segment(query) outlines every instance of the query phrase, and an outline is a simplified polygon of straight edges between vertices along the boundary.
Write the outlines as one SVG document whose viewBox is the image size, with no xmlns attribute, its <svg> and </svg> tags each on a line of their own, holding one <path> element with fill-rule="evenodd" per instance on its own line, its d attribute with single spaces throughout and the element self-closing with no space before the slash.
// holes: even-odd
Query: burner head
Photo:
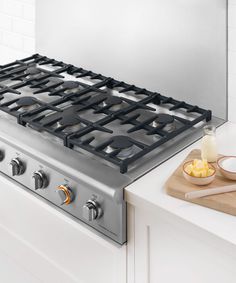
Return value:
<svg viewBox="0 0 236 283">
<path fill-rule="evenodd" d="M 49 80 L 48 85 L 50 83 L 55 84 L 60 83 L 64 83 L 63 80 L 60 79 L 55 77 L 53 77 L 49 78 Z"/>
<path fill-rule="evenodd" d="M 120 135 L 122 136 L 116 136 L 112 138 L 112 143 L 109 145 L 114 149 L 125 149 L 129 148 L 133 146 L 133 144 L 127 136 L 124 136 Z"/>
<path fill-rule="evenodd" d="M 133 155 L 134 151 L 134 146 L 131 140 L 126 136 L 116 136 L 111 139 L 112 141 L 107 148 L 106 152 L 109 153 L 117 149 L 119 149 L 121 150 L 117 156 L 119 158 L 124 159 L 129 157 Z"/>
<path fill-rule="evenodd" d="M 155 118 L 156 123 L 161 124 L 169 124 L 174 122 L 174 117 L 168 114 L 164 114 L 163 112 L 163 114 L 159 114 L 156 119 Z"/>
<path fill-rule="evenodd" d="M 37 99 L 34 98 L 29 96 L 30 97 L 25 96 L 27 97 L 22 97 L 15 103 L 20 107 L 19 111 L 29 111 L 34 109 L 38 107 L 38 103 Z"/>
<path fill-rule="evenodd" d="M 40 70 L 33 66 L 32 67 L 28 67 L 27 69 L 27 73 L 30 75 L 36 75 L 41 73 L 41 71 Z"/>
<path fill-rule="evenodd" d="M 78 91 L 79 89 L 80 91 L 80 84 L 76 81 L 65 81 L 62 86 L 62 88 L 64 88 L 67 90 L 63 91 L 68 94 L 70 93 L 74 93 Z"/>
<path fill-rule="evenodd" d="M 79 87 L 79 83 L 76 81 L 66 81 L 63 83 L 63 87 L 69 89 L 73 89 Z"/>
<path fill-rule="evenodd" d="M 77 116 L 77 111 L 76 107 L 71 107 L 63 111 L 62 115 L 62 119 L 61 120 L 57 122 L 57 127 L 67 127 L 63 130 L 66 132 L 70 133 L 75 132 L 81 129 L 81 124 Z"/>
<path fill-rule="evenodd" d="M 168 114 L 162 113 L 160 114 L 158 114 L 157 118 L 154 120 L 152 126 L 155 127 L 159 127 L 168 132 L 175 130 L 175 126 L 174 121 L 175 121 L 174 117 Z"/>
<path fill-rule="evenodd" d="M 104 102 L 103 100 L 103 106 L 105 107 L 107 106 L 112 108 L 112 110 L 119 110 L 121 109 L 121 105 L 123 101 L 122 100 L 120 97 L 116 96 L 107 96 L 107 98 Z"/>
<path fill-rule="evenodd" d="M 119 97 L 115 96 L 112 96 L 108 97 L 106 101 L 104 102 L 109 105 L 109 104 L 112 105 L 117 105 L 122 103 L 122 99 Z"/>
<path fill-rule="evenodd" d="M 73 125 L 78 123 L 79 120 L 77 116 L 78 113 L 77 112 L 78 109 L 75 107 L 70 107 L 70 108 L 63 110 L 62 117 L 63 118 L 59 121 L 61 125 L 66 126 L 66 125 L 69 126 Z"/>
<path fill-rule="evenodd" d="M 28 96 L 30 97 L 21 97 L 16 103 L 17 105 L 22 106 L 29 106 L 33 105 L 37 103 L 37 100 L 35 98 Z"/>
</svg>

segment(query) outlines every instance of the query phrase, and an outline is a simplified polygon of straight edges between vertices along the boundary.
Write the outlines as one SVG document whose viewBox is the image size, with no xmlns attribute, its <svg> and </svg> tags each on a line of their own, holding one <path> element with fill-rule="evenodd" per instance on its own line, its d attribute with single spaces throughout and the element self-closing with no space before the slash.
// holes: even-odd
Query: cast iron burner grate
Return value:
<svg viewBox="0 0 236 283">
<path fill-rule="evenodd" d="M 120 167 L 120 173 L 127 173 L 128 167 L 144 156 L 201 122 L 211 120 L 211 111 L 154 92 L 89 71 L 40 55 L 36 54 L 30 57 L 0 66 L 0 109 L 5 112 L 17 118 L 18 123 L 24 126 L 28 125 L 37 131 L 46 132 L 61 139 L 65 147 L 80 148 Z M 154 137 L 149 144 L 130 136 L 139 131 L 147 137 Z M 126 129 L 123 134 L 117 135 L 110 126 L 115 122 Z M 31 90 L 31 96 L 27 97 L 21 91 L 25 86 Z M 107 134 L 106 138 L 96 142 L 98 132 Z M 178 127 L 170 127 L 168 131 L 166 126 L 173 123 L 178 123 Z M 162 108 L 168 110 L 168 115 L 157 110 Z M 50 102 L 43 99 L 43 95 L 52 99 Z M 9 94 L 15 98 L 5 101 Z M 177 115 L 175 111 L 179 111 L 186 116 Z M 88 112 L 92 112 L 91 117 L 83 114 Z M 37 103 L 37 107 L 28 107 Z M 68 126 L 71 131 L 65 131 Z M 121 153 L 125 150 L 125 154 Z"/>
</svg>

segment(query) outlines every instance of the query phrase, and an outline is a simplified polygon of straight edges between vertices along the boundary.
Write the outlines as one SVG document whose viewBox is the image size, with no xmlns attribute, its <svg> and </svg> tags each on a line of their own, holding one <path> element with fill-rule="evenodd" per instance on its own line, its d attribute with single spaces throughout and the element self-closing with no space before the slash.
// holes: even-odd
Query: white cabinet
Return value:
<svg viewBox="0 0 236 283">
<path fill-rule="evenodd" d="M 130 240 L 128 248 L 129 252 L 128 259 L 128 267 L 129 283 L 171 283 L 175 282 L 180 283 L 212 283 L 234 283 L 236 276 L 236 250 L 235 246 L 175 216 L 160 209 L 153 209 L 148 210 L 148 204 L 145 209 L 129 205 L 128 209 L 129 213 L 129 236 Z"/>
<path fill-rule="evenodd" d="M 1 282 L 8 283 L 36 283 L 40 282 L 53 283 L 68 283 L 72 282 L 85 283 L 126 283 L 126 245 L 120 246 L 109 241 L 91 231 L 85 226 L 74 221 L 40 199 L 26 191 L 19 185 L 10 181 L 10 179 L 0 176 L 0 196 L 1 200 L 0 211 L 0 268 Z M 7 271 L 9 274 L 8 278 L 6 275 Z M 1 264 L 2 261 L 5 265 Z"/>
<path fill-rule="evenodd" d="M 1 199 L 0 212 L 0 272 L 1 280 L 5 283 L 37 283 L 41 282 L 52 283 L 70 283 L 74 282 L 83 283 L 169 283 L 177 282 L 188 283 L 234 283 L 236 276 L 236 250 L 235 246 L 180 218 L 159 208 L 148 205 L 128 205 L 128 244 L 123 246 L 117 245 L 90 230 L 85 226 L 76 222 L 23 188 L 0 175 L 0 195 Z"/>
</svg>

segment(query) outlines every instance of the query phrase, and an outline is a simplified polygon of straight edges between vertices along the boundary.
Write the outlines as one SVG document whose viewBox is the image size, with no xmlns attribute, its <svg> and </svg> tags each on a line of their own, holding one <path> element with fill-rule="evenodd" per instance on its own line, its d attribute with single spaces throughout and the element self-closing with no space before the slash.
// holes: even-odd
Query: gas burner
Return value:
<svg viewBox="0 0 236 283">
<path fill-rule="evenodd" d="M 42 71 L 35 66 L 37 65 L 31 65 L 23 72 L 26 74 L 26 78 L 30 79 L 35 78 L 37 78 L 41 73 L 42 75 Z"/>
<path fill-rule="evenodd" d="M 73 124 L 69 126 L 70 125 L 66 126 L 66 128 L 64 130 L 65 133 L 74 133 L 80 130 L 81 128 L 81 123 L 78 122 L 78 119 L 76 124 Z M 63 125 L 59 122 L 57 122 L 57 127 L 60 128 L 58 127 L 63 127 Z"/>
<path fill-rule="evenodd" d="M 33 87 L 38 87 L 41 89 L 34 91 L 34 94 L 39 94 L 45 92 L 50 92 L 50 96 L 57 95 L 61 92 L 67 94 L 76 93 L 82 89 L 83 89 L 83 87 L 80 82 L 74 81 L 65 81 L 56 77 L 51 77 L 44 81 L 40 81 Z"/>
<path fill-rule="evenodd" d="M 115 136 L 111 139 L 111 143 L 109 144 L 105 150 L 108 153 L 110 153 L 117 150 L 121 150 L 120 151 L 116 156 L 119 158 L 123 159 L 127 158 L 131 156 L 135 153 L 135 147 L 131 140 L 130 140 L 128 136 L 124 136 L 120 135 L 121 136 Z"/>
<path fill-rule="evenodd" d="M 63 83 L 64 81 L 56 77 L 52 77 L 47 80 L 49 80 L 47 84 L 53 83 L 51 84 Z"/>
<path fill-rule="evenodd" d="M 38 85 L 41 86 L 39 85 L 44 86 L 45 84 L 46 90 L 50 89 L 48 88 L 51 87 L 55 89 L 55 88 L 60 87 L 60 89 L 62 84 L 63 86 L 64 82 L 62 79 L 55 77 L 51 77 L 47 79 L 45 83 L 45 81 L 39 81 Z"/>
<path fill-rule="evenodd" d="M 32 67 L 27 68 L 27 73 L 30 75 L 36 75 L 41 73 L 41 71 L 35 67 L 34 66 L 30 66 Z"/>
<path fill-rule="evenodd" d="M 79 131 L 81 128 L 81 123 L 77 115 L 78 115 L 77 111 L 77 107 L 71 107 L 69 108 L 64 110 L 62 116 L 62 118 L 58 121 L 56 125 L 57 129 L 59 128 L 63 128 L 64 132 L 69 133 L 73 133 Z"/>
<path fill-rule="evenodd" d="M 80 86 L 79 82 L 75 81 L 65 81 L 61 86 L 61 87 L 66 90 L 64 91 L 66 94 L 75 93 L 80 90 L 81 90 L 81 84 Z"/>
<path fill-rule="evenodd" d="M 21 112 L 30 111 L 37 108 L 39 105 L 37 99 L 36 99 L 32 97 L 21 97 L 20 99 L 16 101 L 16 105 L 20 107 L 19 110 Z"/>
<path fill-rule="evenodd" d="M 76 81 L 65 81 L 61 79 L 53 77 L 49 78 L 46 85 L 48 86 L 41 88 L 41 89 L 34 92 L 34 94 L 50 91 L 51 88 L 52 92 L 51 90 L 51 96 L 52 94 L 54 95 L 59 94 L 57 93 L 62 92 L 66 94 L 71 94 L 76 93 L 82 89 L 84 89 L 83 88 L 82 84 Z M 41 84 L 39 81 L 39 85 Z"/>
<path fill-rule="evenodd" d="M 74 89 L 78 87 L 79 85 L 80 84 L 76 81 L 65 81 L 63 84 L 64 87 L 68 89 Z"/>
<path fill-rule="evenodd" d="M 112 110 L 116 111 L 121 109 L 122 108 L 122 104 L 123 102 L 121 98 L 117 96 L 107 96 L 107 98 L 104 102 L 103 100 L 103 106 L 106 108 L 112 108 Z"/>
<path fill-rule="evenodd" d="M 175 121 L 174 117 L 168 114 L 162 113 L 160 114 L 158 114 L 157 118 L 153 121 L 152 126 L 157 128 L 161 128 L 166 131 L 169 132 L 174 131 L 176 128 L 174 121 Z"/>
</svg>

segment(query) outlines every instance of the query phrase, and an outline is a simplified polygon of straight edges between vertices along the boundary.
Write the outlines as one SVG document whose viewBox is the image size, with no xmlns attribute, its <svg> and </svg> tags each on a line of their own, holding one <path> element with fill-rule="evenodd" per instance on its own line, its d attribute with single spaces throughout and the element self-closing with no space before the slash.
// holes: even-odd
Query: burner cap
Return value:
<svg viewBox="0 0 236 283">
<path fill-rule="evenodd" d="M 55 77 L 51 77 L 50 79 L 49 77 L 49 82 L 50 82 L 54 84 L 59 83 L 63 83 L 64 84 L 63 80 L 60 79 Z"/>
<path fill-rule="evenodd" d="M 35 75 L 41 73 L 41 71 L 35 67 L 28 67 L 27 69 L 27 73 L 30 75 Z"/>
<path fill-rule="evenodd" d="M 63 110 L 62 117 L 62 118 L 59 122 L 61 126 L 69 126 L 74 125 L 80 123 L 80 122 L 77 116 L 77 108 L 75 107 L 70 107 L 70 108 Z"/>
<path fill-rule="evenodd" d="M 63 87 L 69 89 L 74 89 L 79 87 L 79 83 L 76 81 L 66 81 L 63 83 Z"/>
<path fill-rule="evenodd" d="M 156 123 L 161 124 L 169 124 L 174 122 L 174 117 L 168 114 L 159 114 L 155 120 Z"/>
<path fill-rule="evenodd" d="M 107 100 L 107 95 L 105 94 L 100 94 L 95 96 L 94 96 L 89 99 L 89 103 L 94 104 L 98 104 Z"/>
<path fill-rule="evenodd" d="M 130 141 L 129 137 L 120 135 L 121 136 L 116 136 L 112 138 L 112 143 L 110 145 L 111 148 L 116 149 L 125 149 L 129 148 L 133 146 L 133 143 Z"/>
<path fill-rule="evenodd" d="M 120 97 L 114 96 L 110 96 L 106 99 L 105 103 L 109 105 L 114 105 L 121 104 L 122 103 L 122 99 Z"/>
<path fill-rule="evenodd" d="M 27 97 L 21 97 L 16 103 L 17 105 L 22 106 L 29 106 L 33 105 L 37 103 L 37 100 L 35 98 L 28 96 L 30 97 L 25 96 Z"/>
</svg>

